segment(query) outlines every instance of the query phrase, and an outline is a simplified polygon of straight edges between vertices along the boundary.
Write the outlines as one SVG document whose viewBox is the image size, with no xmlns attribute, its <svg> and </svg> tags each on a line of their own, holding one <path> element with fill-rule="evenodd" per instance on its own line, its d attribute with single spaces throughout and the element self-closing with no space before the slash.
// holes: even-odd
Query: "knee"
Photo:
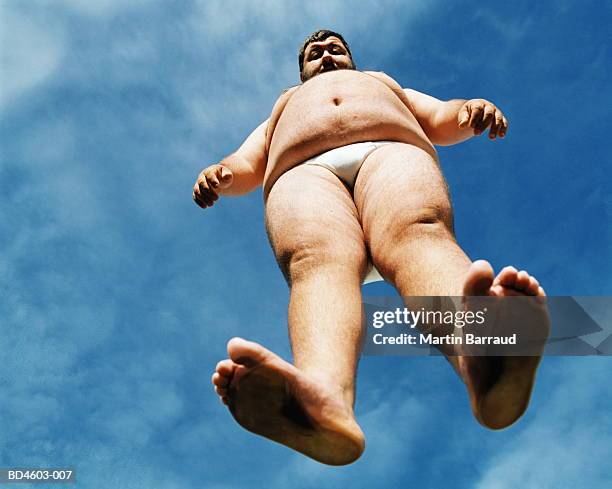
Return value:
<svg viewBox="0 0 612 489">
<path fill-rule="evenodd" d="M 340 243 L 329 240 L 313 240 L 305 239 L 290 246 L 286 246 L 276 250 L 276 256 L 278 264 L 286 280 L 290 286 L 298 281 L 307 279 L 318 273 L 347 274 L 358 274 L 362 280 L 365 275 L 368 259 L 364 243 Z"/>
<path fill-rule="evenodd" d="M 407 210 L 390 215 L 383 225 L 373 229 L 369 237 L 370 250 L 375 262 L 386 261 L 393 261 L 393 257 L 398 254 L 402 254 L 406 247 L 422 245 L 427 246 L 427 242 L 432 240 L 447 239 L 454 240 L 453 216 L 450 204 L 440 204 L 412 210 Z"/>
</svg>

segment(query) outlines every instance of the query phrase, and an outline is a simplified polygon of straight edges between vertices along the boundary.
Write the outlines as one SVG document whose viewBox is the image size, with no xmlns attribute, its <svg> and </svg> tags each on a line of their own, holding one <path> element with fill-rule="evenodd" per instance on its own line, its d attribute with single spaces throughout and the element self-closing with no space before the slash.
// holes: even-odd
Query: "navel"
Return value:
<svg viewBox="0 0 612 489">
<path fill-rule="evenodd" d="M 339 106 L 341 102 L 341 99 L 337 97 L 333 98 L 333 101 L 334 105 Z"/>
</svg>

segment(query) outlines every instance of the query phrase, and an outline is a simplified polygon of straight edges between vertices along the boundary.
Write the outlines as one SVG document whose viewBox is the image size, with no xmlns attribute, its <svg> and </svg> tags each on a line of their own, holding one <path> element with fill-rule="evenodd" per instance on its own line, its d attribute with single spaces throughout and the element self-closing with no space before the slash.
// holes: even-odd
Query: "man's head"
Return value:
<svg viewBox="0 0 612 489">
<path fill-rule="evenodd" d="M 329 30 L 318 30 L 309 36 L 304 42 L 299 52 L 298 58 L 300 70 L 300 77 L 303 82 L 321 73 L 328 71 L 342 69 L 356 69 L 348 44 L 340 34 Z"/>
</svg>

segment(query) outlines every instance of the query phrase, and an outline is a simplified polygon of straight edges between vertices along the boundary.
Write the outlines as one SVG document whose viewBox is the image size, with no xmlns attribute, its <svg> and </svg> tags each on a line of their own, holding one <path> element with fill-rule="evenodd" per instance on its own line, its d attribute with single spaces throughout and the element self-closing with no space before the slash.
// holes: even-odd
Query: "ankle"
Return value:
<svg viewBox="0 0 612 489">
<path fill-rule="evenodd" d="M 355 400 L 354 389 L 354 383 L 353 379 L 342 382 L 341 380 L 339 381 L 338 375 L 316 368 L 302 368 L 301 370 L 311 379 L 318 383 L 323 385 L 336 392 L 342 401 L 352 412 Z"/>
</svg>

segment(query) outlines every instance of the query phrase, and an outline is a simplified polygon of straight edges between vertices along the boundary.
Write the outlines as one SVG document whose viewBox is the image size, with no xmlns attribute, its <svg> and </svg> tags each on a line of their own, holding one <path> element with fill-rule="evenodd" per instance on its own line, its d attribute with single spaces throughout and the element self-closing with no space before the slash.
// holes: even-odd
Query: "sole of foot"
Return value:
<svg viewBox="0 0 612 489">
<path fill-rule="evenodd" d="M 479 296 L 512 297 L 518 296 L 532 298 L 527 307 L 516 307 L 517 302 L 501 301 L 497 313 L 497 321 L 508 323 L 502 326 L 507 330 L 520 331 L 520 326 L 529 325 L 529 336 L 536 339 L 535 346 L 531 348 L 530 356 L 459 356 L 458 361 L 460 373 L 467 387 L 473 414 L 480 423 L 489 429 L 502 429 L 511 425 L 521 417 L 528 407 L 542 353 L 550 331 L 550 322 L 546 306 L 546 294 L 536 279 L 524 271 L 518 271 L 513 267 L 506 267 L 495 277 L 491 265 L 482 259 L 471 264 L 464 285 L 464 302 L 466 309 L 470 309 L 470 297 Z"/>
<path fill-rule="evenodd" d="M 212 379 L 216 392 L 228 407 L 235 420 L 245 429 L 291 448 L 325 464 L 334 465 L 346 465 L 358 459 L 365 448 L 364 436 L 353 416 L 352 408 L 345 405 L 340 389 L 306 374 L 259 344 L 239 338 L 234 338 L 228 342 L 229 358 L 218 363 Z"/>
</svg>

